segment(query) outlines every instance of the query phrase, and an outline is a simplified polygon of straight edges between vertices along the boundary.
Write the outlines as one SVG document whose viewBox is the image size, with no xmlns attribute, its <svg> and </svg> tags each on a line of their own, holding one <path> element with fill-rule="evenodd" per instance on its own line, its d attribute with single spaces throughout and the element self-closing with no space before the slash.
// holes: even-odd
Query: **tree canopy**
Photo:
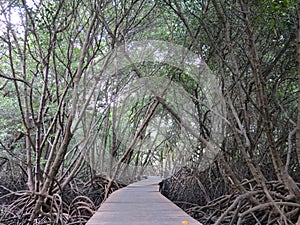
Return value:
<svg viewBox="0 0 300 225">
<path fill-rule="evenodd" d="M 145 175 L 160 175 L 168 177 L 184 170 L 189 172 L 180 178 L 188 180 L 194 192 L 201 191 L 201 197 L 192 204 L 197 204 L 203 213 L 197 217 L 208 224 L 291 224 L 299 222 L 300 202 L 299 174 L 300 170 L 300 5 L 297 0 L 230 1 L 206 0 L 189 1 L 173 0 L 116 0 L 110 1 L 54 0 L 2 0 L 0 4 L 0 177 L 0 221 L 4 223 L 27 224 L 41 224 L 45 221 L 63 224 L 84 223 L 97 207 L 112 191 Z M 209 218 L 214 212 L 200 207 L 217 205 L 216 199 L 230 194 L 234 195 L 226 207 Z M 101 189 L 101 197 L 96 197 L 93 191 Z M 239 209 L 230 213 L 238 205 Z"/>
</svg>

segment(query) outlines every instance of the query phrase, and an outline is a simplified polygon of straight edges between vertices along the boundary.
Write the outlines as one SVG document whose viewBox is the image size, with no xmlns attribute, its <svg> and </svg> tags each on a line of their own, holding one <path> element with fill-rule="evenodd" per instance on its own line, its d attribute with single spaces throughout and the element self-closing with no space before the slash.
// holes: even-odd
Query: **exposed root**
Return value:
<svg viewBox="0 0 300 225">
<path fill-rule="evenodd" d="M 209 190 L 211 180 L 202 179 L 201 184 L 202 188 L 195 182 L 191 182 L 187 183 L 186 180 L 200 180 L 199 176 L 187 169 L 183 169 L 175 176 L 164 181 L 164 184 L 161 184 L 161 191 L 168 197 L 169 197 L 189 214 L 199 221 L 204 224 L 225 225 L 248 225 L 252 224 L 263 225 L 292 225 L 296 224 L 300 214 L 300 203 L 296 200 L 295 196 L 291 196 L 283 185 L 276 181 L 271 181 L 267 183 L 268 191 L 272 199 L 272 201 L 267 197 L 265 192 L 261 186 L 252 181 L 245 180 L 242 184 L 246 188 L 246 193 L 240 193 L 233 188 L 219 196 L 213 196 L 214 192 L 214 189 Z M 194 200 L 191 204 L 188 200 L 190 195 L 191 195 L 190 190 L 197 190 L 198 195 L 204 194 L 198 199 L 198 203 Z M 257 200 L 258 204 L 254 204 L 251 198 Z M 226 185 L 220 181 L 220 185 L 224 187 Z M 186 187 L 185 184 L 193 186 L 194 187 Z M 185 195 L 187 196 L 185 201 L 183 201 Z M 209 197 L 213 200 L 208 201 Z"/>
<path fill-rule="evenodd" d="M 47 225 L 56 224 L 81 225 L 85 224 L 98 208 L 103 200 L 105 187 L 108 181 L 103 177 L 96 177 L 86 183 L 76 180 L 74 180 L 61 194 L 57 193 L 47 196 L 38 217 L 34 221 L 34 225 Z M 32 193 L 28 191 L 13 191 L 4 186 L 0 186 L 0 224 L 6 224 L 23 225 L 27 224 L 31 214 L 34 208 L 38 193 Z M 117 189 L 124 186 L 115 182 L 110 192 L 112 192 Z"/>
</svg>

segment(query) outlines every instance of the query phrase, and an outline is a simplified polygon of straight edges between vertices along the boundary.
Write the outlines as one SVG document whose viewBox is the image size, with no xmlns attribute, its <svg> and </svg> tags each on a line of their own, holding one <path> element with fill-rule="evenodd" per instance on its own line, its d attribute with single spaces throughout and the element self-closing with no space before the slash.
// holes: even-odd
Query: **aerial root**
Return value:
<svg viewBox="0 0 300 225">
<path fill-rule="evenodd" d="M 268 181 L 263 186 L 259 184 L 253 179 L 244 179 L 240 184 L 244 191 L 229 183 L 213 168 L 208 171 L 199 172 L 188 168 L 182 168 L 171 177 L 164 180 L 160 183 L 160 191 L 163 194 L 193 217 L 203 224 L 208 225 L 271 225 L 293 225 L 297 223 L 300 225 L 300 203 L 296 196 L 290 194 L 286 187 L 278 181 Z"/>
<path fill-rule="evenodd" d="M 33 225 L 65 224 L 72 225 L 82 225 L 86 223 L 95 212 L 100 205 L 104 197 L 105 186 L 108 182 L 106 178 L 102 177 L 96 177 L 90 181 L 84 182 L 74 179 L 71 186 L 70 184 L 62 193 L 55 192 L 57 193 L 47 195 L 37 218 L 33 221 Z M 13 191 L 4 186 L 0 186 L 0 224 L 8 224 L 27 225 L 30 217 L 35 206 L 39 193 L 35 193 L 28 191 Z M 115 182 L 110 192 L 110 193 L 125 185 Z"/>
<path fill-rule="evenodd" d="M 268 185 L 269 191 L 274 201 L 269 201 L 264 192 L 258 185 L 244 194 L 240 194 L 236 193 L 231 195 L 224 195 L 215 199 L 207 204 L 202 206 L 197 206 L 191 207 L 186 210 L 189 214 L 196 218 L 204 224 L 215 224 L 213 225 L 227 224 L 231 225 L 235 224 L 239 225 L 254 224 L 275 225 L 273 224 L 284 225 L 291 225 L 295 224 L 300 214 L 300 204 L 290 197 L 287 192 L 283 187 L 283 186 L 276 182 L 272 182 Z M 260 204 L 255 205 L 250 201 L 250 197 L 257 199 Z M 277 211 L 279 207 L 280 212 Z"/>
</svg>

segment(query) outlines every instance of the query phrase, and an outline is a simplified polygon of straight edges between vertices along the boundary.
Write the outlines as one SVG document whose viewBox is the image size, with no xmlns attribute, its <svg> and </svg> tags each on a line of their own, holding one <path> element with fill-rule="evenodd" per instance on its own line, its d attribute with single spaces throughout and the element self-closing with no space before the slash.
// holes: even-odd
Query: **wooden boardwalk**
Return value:
<svg viewBox="0 0 300 225">
<path fill-rule="evenodd" d="M 169 200 L 160 194 L 158 184 L 162 179 L 158 177 L 149 177 L 149 178 L 132 184 L 124 188 L 118 190 L 111 194 L 107 200 L 103 203 L 99 209 L 89 221 L 86 225 L 180 225 L 184 224 L 195 225 L 200 225 L 202 224 L 192 218 Z"/>
</svg>

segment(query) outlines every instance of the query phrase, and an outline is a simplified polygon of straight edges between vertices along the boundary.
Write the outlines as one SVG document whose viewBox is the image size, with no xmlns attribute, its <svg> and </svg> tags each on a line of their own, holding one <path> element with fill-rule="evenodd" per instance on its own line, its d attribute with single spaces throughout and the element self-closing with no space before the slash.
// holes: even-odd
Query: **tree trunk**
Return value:
<svg viewBox="0 0 300 225">
<path fill-rule="evenodd" d="M 267 96 L 265 92 L 266 88 L 265 81 L 262 75 L 259 61 L 258 54 L 255 43 L 253 33 L 249 19 L 249 6 L 247 2 L 241 1 L 242 9 L 244 13 L 244 20 L 246 28 L 245 30 L 248 39 L 249 49 L 249 58 L 253 75 L 257 90 L 257 98 L 258 108 L 264 124 L 264 129 L 267 139 L 269 146 L 270 153 L 272 158 L 273 164 L 275 171 L 277 177 L 280 182 L 284 183 L 289 190 L 290 194 L 297 196 L 300 196 L 300 190 L 295 182 L 286 170 L 279 154 L 276 147 L 276 144 L 273 133 L 274 129 L 271 116 L 266 97 Z"/>
<path fill-rule="evenodd" d="M 300 165 L 300 3 L 298 3 L 297 6 L 297 31 L 296 29 L 297 35 L 297 62 L 298 80 L 298 115 L 297 119 L 296 138 L 296 149 L 298 161 L 299 167 Z"/>
</svg>

